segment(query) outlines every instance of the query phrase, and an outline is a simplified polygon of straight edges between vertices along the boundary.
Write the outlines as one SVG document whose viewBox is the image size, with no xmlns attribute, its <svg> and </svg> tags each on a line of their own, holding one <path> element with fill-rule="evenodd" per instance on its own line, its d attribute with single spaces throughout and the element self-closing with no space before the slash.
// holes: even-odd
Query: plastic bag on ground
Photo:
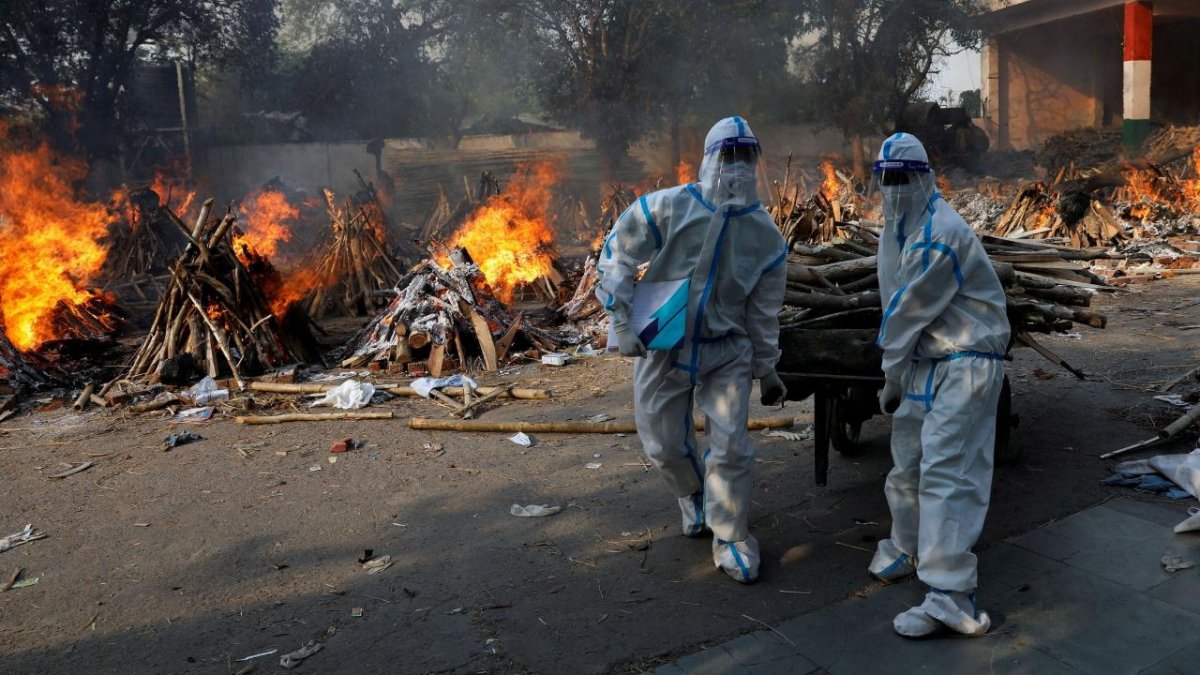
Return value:
<svg viewBox="0 0 1200 675">
<path fill-rule="evenodd" d="M 375 386 L 369 383 L 363 383 L 356 380 L 347 380 L 335 388 L 326 392 L 324 397 L 310 404 L 314 407 L 327 405 L 344 410 L 355 410 L 367 406 L 375 392 Z"/>
<path fill-rule="evenodd" d="M 513 504 L 510 509 L 511 515 L 518 517 L 545 517 L 554 515 L 558 513 L 562 510 L 562 506 L 533 505 L 522 506 L 518 504 Z"/>
<path fill-rule="evenodd" d="M 210 376 L 206 376 L 188 391 L 188 396 L 193 403 L 199 406 L 215 402 L 223 401 L 229 399 L 229 391 L 218 387 L 214 379 Z"/>
<path fill-rule="evenodd" d="M 431 390 L 451 386 L 457 387 L 464 386 L 469 386 L 472 390 L 477 389 L 479 385 L 473 379 L 461 374 L 457 374 L 451 376 L 440 378 L 425 377 L 414 380 L 410 385 L 414 391 L 424 398 L 429 398 Z"/>
</svg>

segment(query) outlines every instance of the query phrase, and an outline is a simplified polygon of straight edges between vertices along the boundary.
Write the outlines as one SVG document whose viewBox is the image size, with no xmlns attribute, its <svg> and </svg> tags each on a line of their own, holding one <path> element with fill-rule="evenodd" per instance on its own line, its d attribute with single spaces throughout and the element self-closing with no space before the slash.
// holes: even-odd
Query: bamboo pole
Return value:
<svg viewBox="0 0 1200 675">
<path fill-rule="evenodd" d="M 475 432 L 521 432 L 546 433 L 636 433 L 636 425 L 632 422 L 607 422 L 601 423 L 579 422 L 541 422 L 431 419 L 418 417 L 409 419 L 409 428 L 416 430 L 429 430 Z M 796 423 L 792 417 L 750 419 L 746 429 L 751 430 L 790 428 Z M 698 419 L 695 423 L 697 431 L 705 431 L 704 419 Z"/>
<path fill-rule="evenodd" d="M 390 419 L 394 417 L 392 412 L 342 412 L 340 413 L 300 413 L 271 416 L 240 416 L 235 419 L 240 424 L 259 425 L 309 421 L 362 420 L 375 420 Z"/>
<path fill-rule="evenodd" d="M 79 396 L 72 405 L 73 410 L 77 412 L 82 411 L 87 406 L 90 401 L 95 388 L 95 383 L 88 383 Z"/>
<path fill-rule="evenodd" d="M 247 385 L 252 390 L 270 393 L 290 393 L 295 394 L 324 393 L 335 388 L 343 383 L 343 381 L 322 383 L 291 383 L 251 382 Z M 553 397 L 550 390 L 513 388 L 506 393 L 502 393 L 499 397 L 525 400 L 548 400 Z M 417 396 L 419 395 L 411 386 L 391 385 L 376 385 L 377 389 L 382 389 L 396 396 Z M 502 387 L 477 387 L 473 393 L 483 396 L 507 389 Z M 445 387 L 440 390 L 447 395 L 462 396 L 462 387 Z"/>
</svg>

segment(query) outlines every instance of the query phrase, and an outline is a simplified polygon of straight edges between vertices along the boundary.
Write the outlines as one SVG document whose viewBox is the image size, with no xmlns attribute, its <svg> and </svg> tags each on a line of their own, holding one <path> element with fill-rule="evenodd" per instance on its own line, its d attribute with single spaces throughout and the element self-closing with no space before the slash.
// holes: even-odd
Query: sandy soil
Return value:
<svg viewBox="0 0 1200 675">
<path fill-rule="evenodd" d="M 254 660 L 258 672 L 279 671 L 278 656 L 318 636 L 325 648 L 302 664 L 300 672 L 524 672 L 557 673 L 637 671 L 695 649 L 822 606 L 872 587 L 864 571 L 876 538 L 887 535 L 888 516 L 880 485 L 888 467 L 886 418 L 868 421 L 861 454 L 832 458 L 829 487 L 814 487 L 811 443 L 760 437 L 752 522 L 765 554 L 761 583 L 744 588 L 712 568 L 708 542 L 681 537 L 676 507 L 655 474 L 643 466 L 637 437 L 536 435 L 536 446 L 520 448 L 501 434 L 419 433 L 405 427 L 408 416 L 449 416 L 425 400 L 399 400 L 376 407 L 396 411 L 396 421 L 240 427 L 229 417 L 189 427 L 205 439 L 164 453 L 161 437 L 183 428 L 163 415 L 129 416 L 121 412 L 52 410 L 17 416 L 0 425 L 1 527 L 6 534 L 32 522 L 50 537 L 0 554 L 0 582 L 18 566 L 39 584 L 0 593 L 0 672 L 209 673 L 245 672 L 242 657 L 277 648 L 280 653 Z M 1011 366 L 1022 459 L 999 469 L 983 547 L 1124 492 L 1097 485 L 1109 471 L 1097 454 L 1150 436 L 1150 423 L 1175 415 L 1147 390 L 1192 368 L 1200 333 L 1178 328 L 1200 323 L 1200 306 L 1189 306 L 1200 282 L 1184 279 L 1133 288 L 1095 303 L 1110 316 L 1109 330 L 1046 339 L 1046 344 L 1095 377 L 1083 383 L 1024 349 Z M 554 369 L 534 363 L 490 380 L 554 389 L 553 402 L 514 402 L 485 412 L 482 419 L 569 420 L 605 413 L 622 420 L 631 418 L 630 362 L 605 356 Z M 526 520 L 508 515 L 513 503 L 562 505 L 562 514 Z M 370 576 L 356 562 L 366 549 L 393 556 L 394 566 Z M 330 442 L 350 436 L 366 445 L 328 464 Z M 90 461 L 92 469 L 60 480 L 50 479 L 62 462 Z M 810 402 L 786 406 L 803 422 L 811 420 Z M 981 599 L 986 604 L 988 569 L 983 569 Z"/>
</svg>

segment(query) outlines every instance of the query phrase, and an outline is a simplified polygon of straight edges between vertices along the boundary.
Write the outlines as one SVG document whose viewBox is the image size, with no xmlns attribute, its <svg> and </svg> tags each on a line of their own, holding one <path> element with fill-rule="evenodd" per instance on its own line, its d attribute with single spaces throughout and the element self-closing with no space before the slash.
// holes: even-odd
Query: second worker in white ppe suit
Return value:
<svg viewBox="0 0 1200 675">
<path fill-rule="evenodd" d="M 997 405 L 1004 377 L 1004 360 L 1010 337 L 1004 290 L 979 239 L 961 217 L 940 197 L 925 149 L 913 135 L 898 133 L 885 140 L 873 173 L 882 194 L 885 226 L 880 238 L 878 269 L 884 312 L 878 342 L 883 352 L 884 389 L 880 397 L 881 409 L 894 414 L 891 443 L 894 465 L 884 486 L 893 521 L 890 539 L 881 541 L 869 569 L 874 576 L 889 582 L 915 573 L 930 589 L 923 603 L 895 617 L 894 630 L 907 637 L 925 637 L 944 626 L 963 634 L 982 634 L 990 628 L 989 615 L 976 609 L 977 561 L 971 550 L 981 532 L 990 500 Z"/>
<path fill-rule="evenodd" d="M 786 243 L 759 202 L 760 154 L 758 141 L 743 118 L 733 117 L 720 120 L 707 135 L 698 182 L 643 195 L 619 218 L 602 246 L 598 267 L 600 279 L 597 295 L 609 314 L 622 354 L 635 357 L 634 392 L 636 426 L 646 454 L 659 470 L 681 507 L 684 534 L 697 538 L 711 529 L 714 564 L 739 581 L 749 583 L 757 579 L 760 555 L 757 540 L 749 533 L 748 516 L 755 448 L 746 430 L 752 381 L 759 378 L 763 404 L 781 403 L 787 393 L 774 368 L 779 358 L 778 321 L 786 283 Z M 695 403 L 706 417 L 709 446 L 703 453 L 697 445 L 692 412 Z M 648 264 L 641 279 L 636 282 L 641 264 Z"/>
</svg>

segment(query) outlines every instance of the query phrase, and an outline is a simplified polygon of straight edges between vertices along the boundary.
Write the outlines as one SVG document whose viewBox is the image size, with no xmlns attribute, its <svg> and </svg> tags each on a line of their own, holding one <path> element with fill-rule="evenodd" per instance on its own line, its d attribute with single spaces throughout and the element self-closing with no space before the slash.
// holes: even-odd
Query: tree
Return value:
<svg viewBox="0 0 1200 675">
<path fill-rule="evenodd" d="M 306 31 L 289 27 L 288 37 L 296 51 L 282 81 L 286 84 L 280 98 L 281 106 L 302 111 L 320 135 L 326 138 L 372 138 L 444 131 L 457 124 L 445 120 L 461 117 L 455 110 L 462 107 L 439 79 L 438 65 L 431 54 L 445 30 L 451 4 L 414 0 L 291 0 L 290 10 L 301 9 L 318 19 Z"/>
<path fill-rule="evenodd" d="M 112 0 L 101 3 L 87 0 L 41 0 L 37 2 L 8 2 L 0 19 L 0 107 L 33 111 L 42 115 L 51 140 L 61 147 L 78 144 L 88 158 L 116 156 L 126 127 L 136 119 L 136 112 L 127 105 L 136 65 L 143 62 L 179 58 L 214 64 L 248 64 L 261 67 L 272 46 L 277 0 Z"/>
<path fill-rule="evenodd" d="M 862 135 L 889 131 L 898 127 L 904 109 L 924 85 L 935 60 L 950 54 L 952 44 L 964 50 L 977 46 L 981 36 L 979 19 L 989 4 L 986 0 L 811 0 L 805 14 L 804 33 L 812 37 L 801 50 L 809 61 L 813 95 L 822 99 L 829 124 L 837 127 L 851 140 L 856 176 L 865 178 L 865 155 L 862 144 Z"/>
</svg>

